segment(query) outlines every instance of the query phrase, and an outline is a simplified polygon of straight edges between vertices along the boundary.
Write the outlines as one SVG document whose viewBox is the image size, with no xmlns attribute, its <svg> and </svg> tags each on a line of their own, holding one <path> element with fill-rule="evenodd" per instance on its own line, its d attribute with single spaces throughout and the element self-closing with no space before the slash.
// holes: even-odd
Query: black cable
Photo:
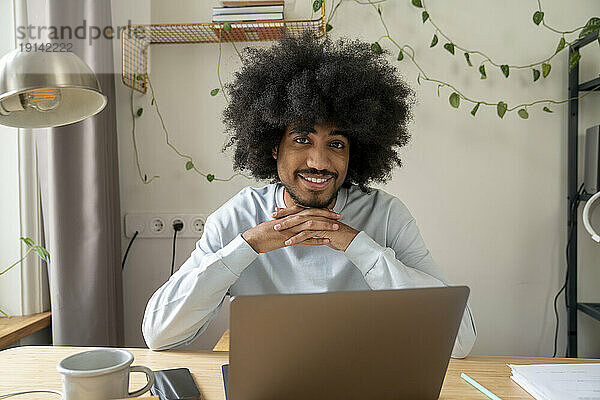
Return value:
<svg viewBox="0 0 600 400">
<path fill-rule="evenodd" d="M 175 256 L 176 242 L 177 230 L 174 231 L 173 241 L 172 260 L 171 271 L 171 275 L 173 275 L 174 269 Z"/>
<path fill-rule="evenodd" d="M 131 240 L 130 241 L 123 258 L 122 263 L 122 271 L 124 268 L 126 259 L 129 251 L 132 245 L 132 244 L 136 237 L 139 233 L 140 232 L 136 231 L 135 232 Z"/>
<path fill-rule="evenodd" d="M 183 223 L 179 221 L 173 223 L 174 234 L 173 239 L 172 261 L 171 270 L 171 275 L 173 275 L 174 269 L 175 258 L 176 250 L 176 240 L 177 232 L 183 229 Z"/>
<path fill-rule="evenodd" d="M 566 289 L 568 283 L 569 275 L 569 246 L 572 239 L 575 224 L 573 223 L 570 228 L 568 235 L 568 239 L 566 249 L 566 261 L 567 267 L 564 284 L 556 295 L 554 299 L 554 311 L 556 320 L 554 342 L 554 349 L 552 358 L 556 356 L 557 346 L 557 339 L 559 323 L 559 317 L 557 309 L 557 302 L 558 298 L 562 292 Z M 581 184 L 578 190 L 577 194 L 577 198 L 571 203 L 570 218 L 573 222 L 576 216 L 576 212 L 580 201 L 579 197 L 580 198 L 584 184 Z M 565 291 L 565 304 L 568 313 L 568 297 Z"/>
</svg>

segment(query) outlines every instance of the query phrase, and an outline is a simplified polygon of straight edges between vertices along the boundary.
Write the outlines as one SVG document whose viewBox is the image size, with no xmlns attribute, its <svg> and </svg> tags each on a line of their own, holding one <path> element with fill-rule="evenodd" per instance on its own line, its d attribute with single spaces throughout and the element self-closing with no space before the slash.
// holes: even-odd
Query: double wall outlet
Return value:
<svg viewBox="0 0 600 400">
<path fill-rule="evenodd" d="M 125 215 L 125 233 L 126 237 L 131 238 L 138 230 L 138 238 L 172 238 L 174 234 L 173 223 L 178 222 L 183 222 L 183 229 L 177 232 L 177 238 L 193 238 L 198 239 L 202 236 L 207 215 L 205 214 L 186 214 L 164 213 L 130 213 Z"/>
</svg>

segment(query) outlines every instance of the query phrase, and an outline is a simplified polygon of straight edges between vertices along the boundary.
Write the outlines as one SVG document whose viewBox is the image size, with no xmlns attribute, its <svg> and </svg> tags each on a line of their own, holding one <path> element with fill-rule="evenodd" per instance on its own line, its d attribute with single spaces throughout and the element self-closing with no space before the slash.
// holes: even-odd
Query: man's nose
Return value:
<svg viewBox="0 0 600 400">
<path fill-rule="evenodd" d="M 315 146 L 309 150 L 309 152 L 306 163 L 308 167 L 320 170 L 330 169 L 330 162 L 327 150 Z"/>
</svg>

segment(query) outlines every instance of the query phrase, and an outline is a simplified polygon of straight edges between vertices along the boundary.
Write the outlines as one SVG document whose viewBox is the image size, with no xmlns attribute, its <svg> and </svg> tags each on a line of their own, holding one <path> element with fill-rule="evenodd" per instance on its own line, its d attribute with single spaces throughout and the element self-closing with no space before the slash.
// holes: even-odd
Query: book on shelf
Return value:
<svg viewBox="0 0 600 400">
<path fill-rule="evenodd" d="M 284 0 L 222 0 L 221 3 L 224 6 L 228 7 L 233 6 L 233 7 L 238 6 L 259 6 L 280 5 L 284 5 Z"/>
<path fill-rule="evenodd" d="M 213 7 L 213 15 L 238 14 L 261 13 L 274 13 L 283 12 L 283 5 L 277 5 L 273 6 L 258 6 L 236 7 Z"/>
<path fill-rule="evenodd" d="M 277 20 L 283 20 L 283 13 L 255 13 L 251 14 L 233 14 L 217 15 L 213 15 L 213 22 L 231 22 L 254 21 Z"/>
<path fill-rule="evenodd" d="M 213 27 L 212 29 L 217 39 L 218 37 L 222 42 L 236 41 L 254 41 L 273 40 L 277 40 L 281 38 L 285 30 L 285 26 L 252 26 L 240 25 L 233 23 L 230 32 L 225 31 L 222 27 Z"/>
</svg>

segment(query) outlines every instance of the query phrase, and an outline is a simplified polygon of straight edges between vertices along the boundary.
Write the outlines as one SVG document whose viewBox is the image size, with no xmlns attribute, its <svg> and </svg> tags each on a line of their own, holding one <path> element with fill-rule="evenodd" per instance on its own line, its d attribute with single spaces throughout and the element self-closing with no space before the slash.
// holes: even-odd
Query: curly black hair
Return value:
<svg viewBox="0 0 600 400">
<path fill-rule="evenodd" d="M 389 50 L 374 51 L 370 44 L 356 39 L 340 38 L 334 43 L 328 35 L 321 39 L 307 29 L 296 39 L 287 33 L 270 48 L 262 49 L 247 47 L 242 52 L 242 69 L 234 74 L 234 81 L 225 85 L 230 101 L 223 112 L 223 120 L 230 138 L 223 148 L 234 147 L 234 169 L 248 171 L 256 178 L 278 181 L 276 161 L 272 156 L 272 150 L 278 145 L 287 126 L 292 123 L 301 122 L 311 124 L 331 123 L 346 131 L 350 145 L 350 156 L 347 176 L 344 185 L 356 184 L 366 192 L 370 182 L 384 182 L 389 179 L 393 168 L 402 165 L 398 150 L 407 143 L 410 137 L 407 126 L 412 118 L 411 110 L 414 103 L 414 91 L 396 75 L 396 68 L 385 59 Z"/>
</svg>

